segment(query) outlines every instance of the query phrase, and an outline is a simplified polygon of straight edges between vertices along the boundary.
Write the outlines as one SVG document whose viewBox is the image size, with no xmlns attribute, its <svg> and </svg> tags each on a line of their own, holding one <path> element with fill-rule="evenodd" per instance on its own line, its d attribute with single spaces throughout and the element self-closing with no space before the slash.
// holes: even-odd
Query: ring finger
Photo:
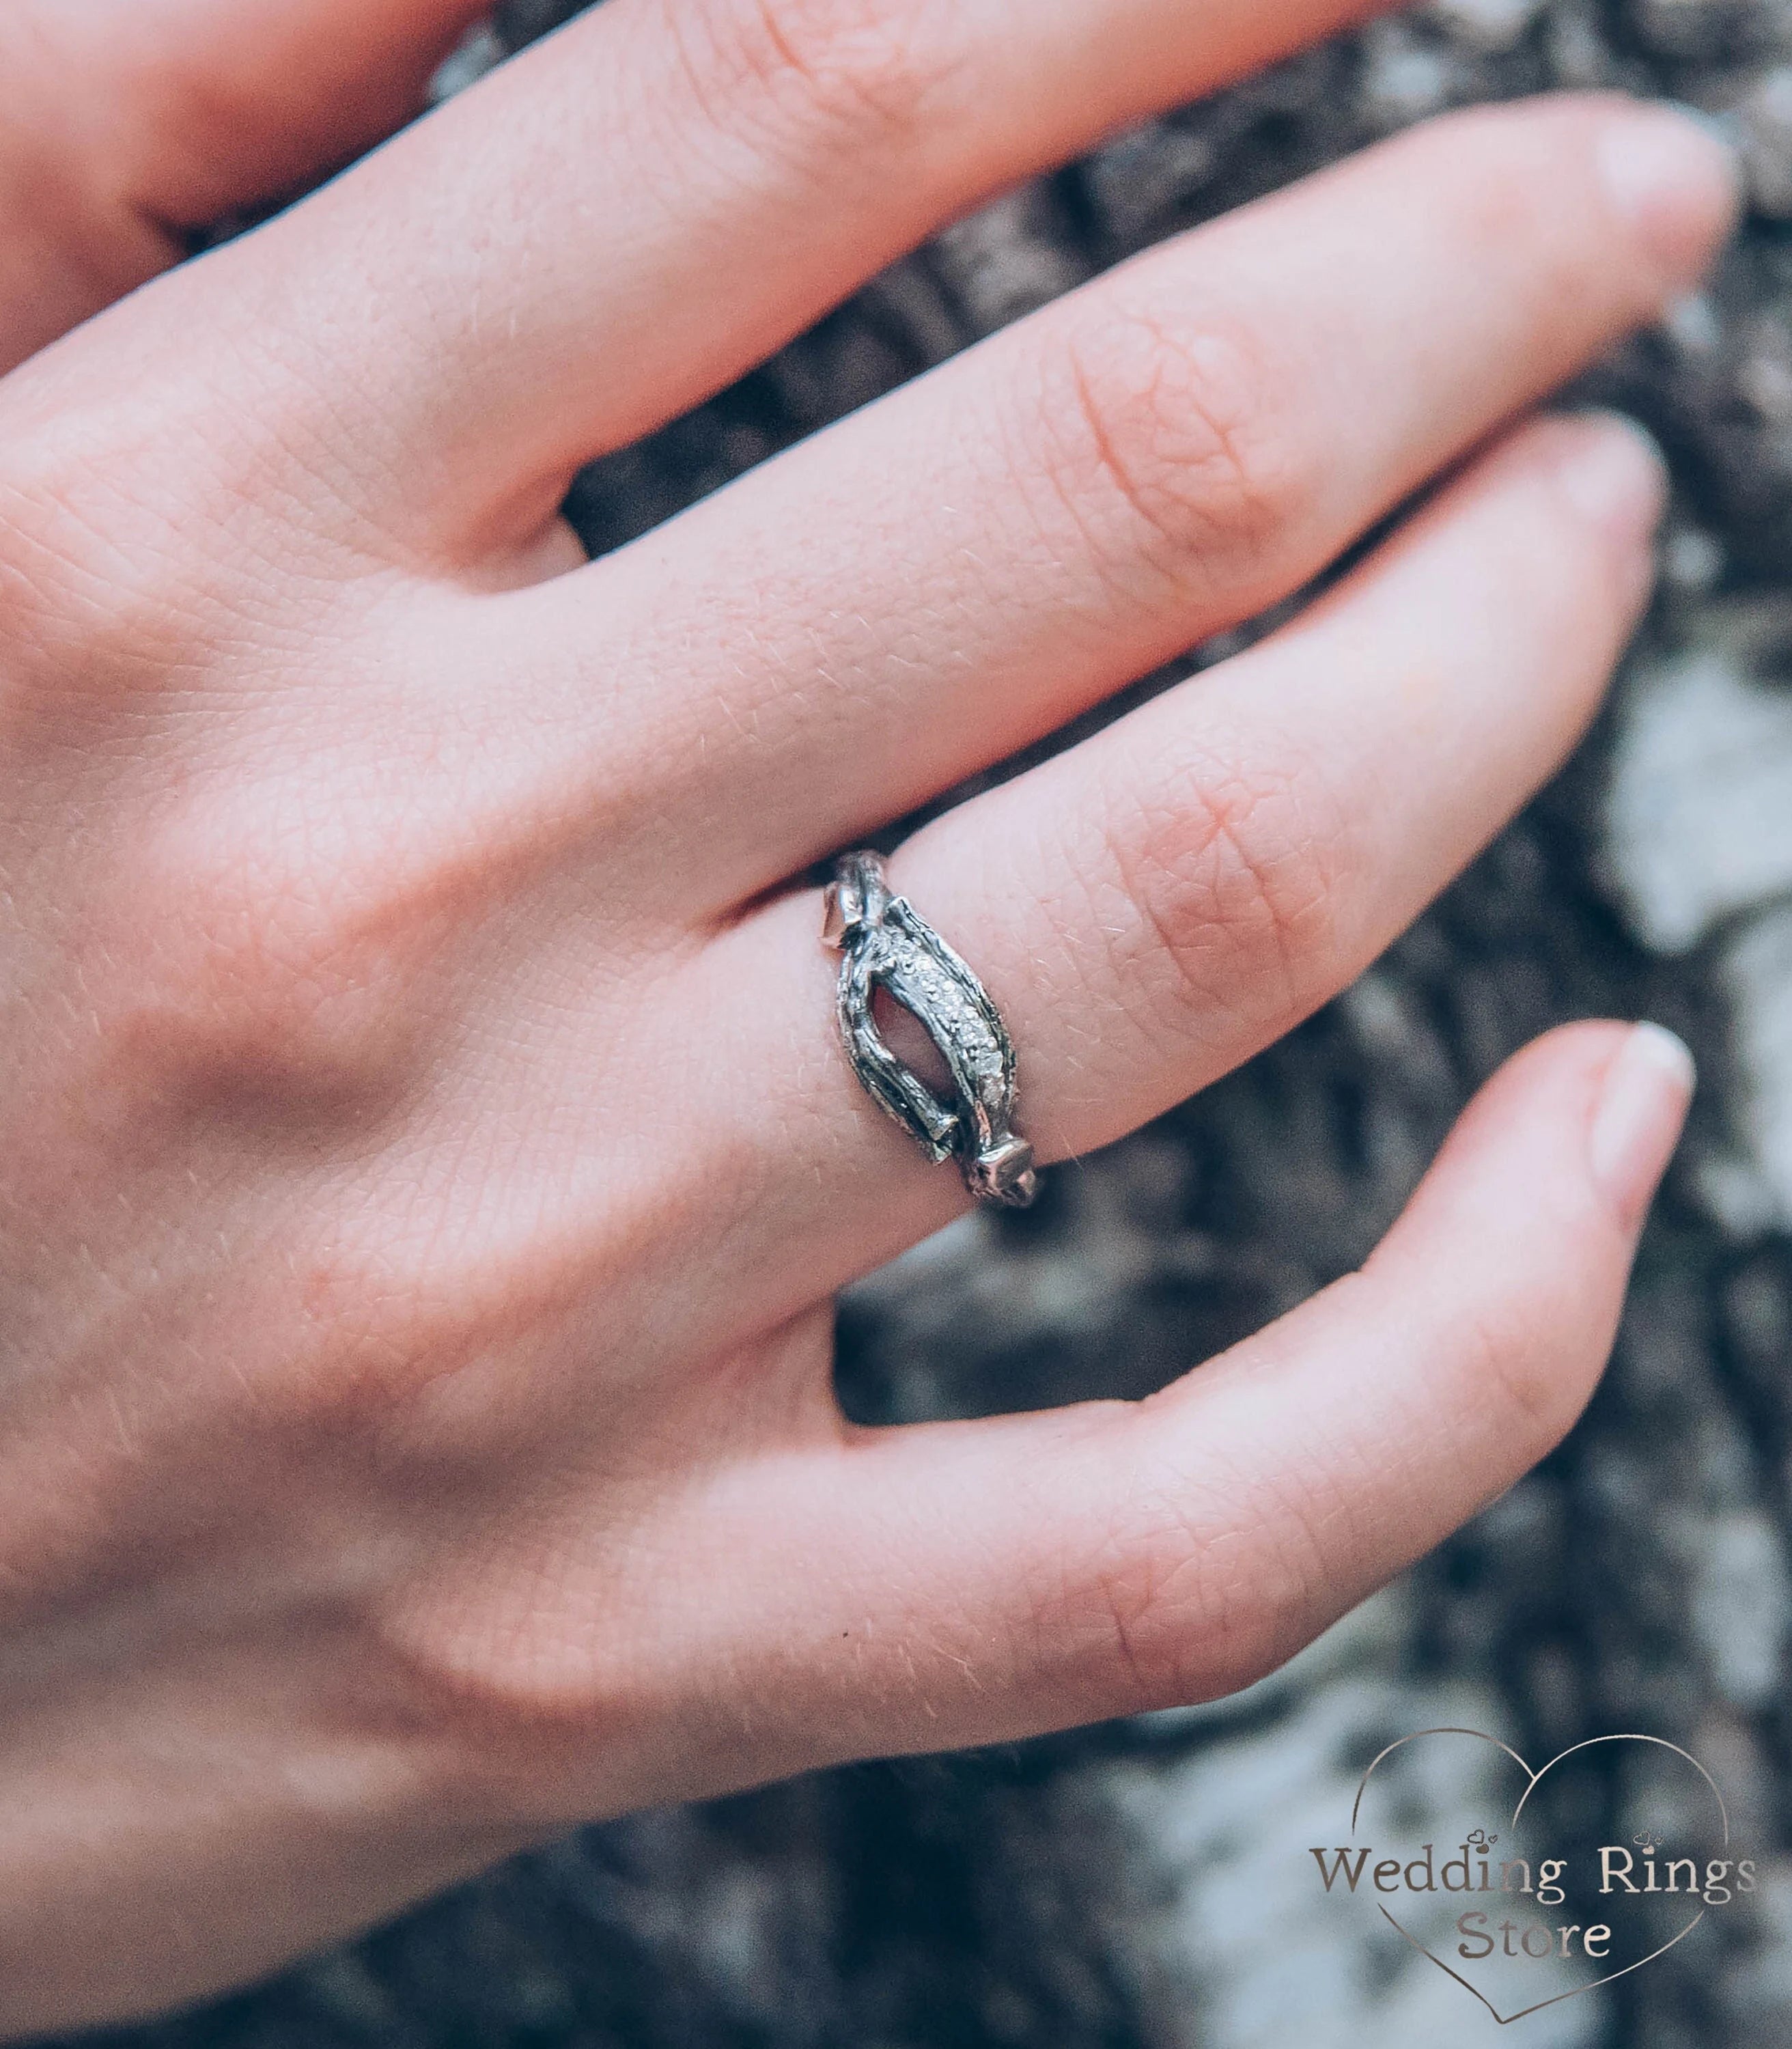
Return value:
<svg viewBox="0 0 1792 2049">
<path fill-rule="evenodd" d="M 1659 462 L 1634 430 L 1600 418 L 1532 424 L 1479 461 L 1308 615 L 1246 654 L 1173 689 L 1053 760 L 948 814 L 908 842 L 891 864 L 891 882 L 973 962 L 997 1001 L 1020 1050 L 1021 1122 L 1048 1160 L 1102 1145 L 1202 1087 L 1280 1036 L 1363 970 L 1555 768 L 1590 717 L 1648 587 L 1649 539 L 1662 501 Z M 909 1243 L 962 1205 L 964 1192 L 861 1095 L 836 1045 L 817 896 L 808 892 L 773 903 L 717 942 L 678 997 L 685 1016 L 713 1020 L 741 988 L 759 993 L 729 1034 L 729 1071 L 768 1076 L 763 1094 L 703 1091 L 686 1106 L 723 1160 L 775 1133 L 782 1152 L 760 1176 L 739 1176 L 761 1220 L 742 1216 L 741 1296 L 760 1316 L 793 1310 L 768 1284 L 808 1296 Z M 800 1273 L 754 1273 L 768 1237 L 805 1246 Z"/>
</svg>

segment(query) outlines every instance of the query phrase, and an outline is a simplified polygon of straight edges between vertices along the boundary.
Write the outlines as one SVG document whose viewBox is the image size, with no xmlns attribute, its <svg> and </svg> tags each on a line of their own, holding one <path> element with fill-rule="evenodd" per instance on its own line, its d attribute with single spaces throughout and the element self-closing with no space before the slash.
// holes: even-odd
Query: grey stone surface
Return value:
<svg viewBox="0 0 1792 2049">
<path fill-rule="evenodd" d="M 528 1857 L 356 1946 L 196 2016 L 112 2038 L 146 2049 L 340 2049 L 456 2043 L 939 2049 L 954 2044 L 1420 2049 L 1475 2039 L 1481 2018 L 1372 1933 L 1316 1913 L 1300 1846 L 1330 1839 L 1356 1775 L 1382 1742 L 1453 1712 L 1488 1718 L 1531 1755 L 1621 1728 L 1650 1730 L 1694 1748 L 1716 1771 L 1766 1880 L 1755 1901 L 1638 1973 L 1534 2025 L 1530 2041 L 1612 2049 L 1770 2049 L 1792 2033 L 1792 1810 L 1786 1682 L 1792 1241 L 1792 6 L 1771 0 L 1438 0 L 1143 130 L 950 231 L 729 393 L 581 480 L 573 509 L 594 549 L 616 545 L 780 447 L 1138 247 L 1446 106 L 1561 85 L 1666 92 L 1732 119 L 1748 150 L 1751 224 L 1709 291 L 1587 380 L 1588 395 L 1631 407 L 1668 448 L 1677 487 L 1661 600 L 1612 712 L 1566 773 L 1355 990 L 1276 1049 L 1135 1140 L 1052 1180 L 1036 1212 L 970 1221 L 858 1290 L 842 1311 L 843 1395 L 869 1417 L 968 1413 L 1156 1386 L 1361 1260 L 1477 1080 L 1537 1030 L 1587 1013 L 1654 1015 L 1693 1043 L 1705 1080 L 1690 1138 L 1650 1231 L 1614 1370 L 1584 1425 L 1540 1472 L 1289 1671 L 1237 1701 L 985 1755 L 849 1770 L 703 1809 L 636 1817 Z M 1613 1829 L 1654 1823 L 1615 1769 L 1600 1793 Z M 554 6 L 513 4 L 501 21 L 511 41 L 547 25 Z"/>
</svg>

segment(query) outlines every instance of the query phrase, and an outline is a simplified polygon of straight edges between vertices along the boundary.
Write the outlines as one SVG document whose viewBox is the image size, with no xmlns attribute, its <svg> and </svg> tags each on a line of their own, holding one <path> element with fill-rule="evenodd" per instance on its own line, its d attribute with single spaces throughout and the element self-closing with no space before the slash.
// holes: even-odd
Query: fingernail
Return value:
<svg viewBox="0 0 1792 2049">
<path fill-rule="evenodd" d="M 1633 1231 L 1642 1219 L 1679 1140 L 1695 1084 L 1695 1065 L 1687 1047 L 1677 1036 L 1659 1025 L 1647 1022 L 1635 1024 L 1607 1070 L 1588 1135 L 1591 1173 L 1624 1231 Z"/>
<path fill-rule="evenodd" d="M 1588 411 L 1572 416 L 1567 422 L 1572 428 L 1557 456 L 1557 478 L 1561 490 L 1577 512 L 1591 523 L 1608 528 L 1624 540 L 1642 540 L 1653 535 L 1666 509 L 1669 474 L 1664 457 L 1652 436 L 1627 415 L 1611 411 Z"/>
<path fill-rule="evenodd" d="M 1640 103 L 1611 118 L 1598 145 L 1600 168 L 1612 204 L 1662 267 L 1668 291 L 1681 289 L 1702 274 L 1735 225 L 1743 200 L 1741 155 L 1712 118 L 1670 103 Z"/>
</svg>

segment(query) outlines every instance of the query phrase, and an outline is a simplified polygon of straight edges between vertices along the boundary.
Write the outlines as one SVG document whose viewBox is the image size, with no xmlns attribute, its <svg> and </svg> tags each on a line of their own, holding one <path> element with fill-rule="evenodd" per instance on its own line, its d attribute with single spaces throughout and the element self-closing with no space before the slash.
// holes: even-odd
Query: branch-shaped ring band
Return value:
<svg viewBox="0 0 1792 2049">
<path fill-rule="evenodd" d="M 969 1190 L 982 1201 L 1017 1207 L 1029 1205 L 1038 1191 L 1032 1146 L 1013 1130 L 1016 1054 L 997 1009 L 974 971 L 902 899 L 890 893 L 879 856 L 862 850 L 842 857 L 826 895 L 823 939 L 843 954 L 838 993 L 838 1018 L 845 1051 L 859 1080 L 880 1108 L 909 1131 L 935 1162 L 956 1157 Z M 879 987 L 919 1022 L 938 1050 L 951 1082 L 951 1099 L 945 1100 L 893 1053 L 872 1014 L 875 993 Z"/>
</svg>

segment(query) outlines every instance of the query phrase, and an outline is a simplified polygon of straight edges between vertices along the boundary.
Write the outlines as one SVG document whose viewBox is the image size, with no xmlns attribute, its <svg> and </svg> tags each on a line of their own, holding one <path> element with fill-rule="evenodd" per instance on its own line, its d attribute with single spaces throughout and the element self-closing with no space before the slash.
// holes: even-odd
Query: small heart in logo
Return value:
<svg viewBox="0 0 1792 2049">
<path fill-rule="evenodd" d="M 1465 1831 L 1459 1857 L 1444 1863 L 1443 1893 L 1498 1901 L 1512 1897 L 1507 1884 L 1491 1883 L 1493 1873 L 1522 1871 L 1524 1884 L 1519 1890 L 1533 1899 L 1554 1888 L 1566 1911 L 1574 1911 L 1565 1888 L 1570 1884 L 1585 1894 L 1591 1876 L 1600 1880 L 1595 1926 L 1565 1923 L 1549 1930 L 1539 1924 L 1526 1924 L 1522 1951 L 1514 1946 L 1516 1924 L 1506 1920 L 1498 1924 L 1503 1934 L 1505 1957 L 1565 1964 L 1571 1960 L 1610 1965 L 1588 1981 L 1514 2004 L 1524 1996 L 1498 1986 L 1486 1987 L 1469 1974 L 1480 1960 L 1498 1961 L 1490 1915 L 1472 1907 L 1456 1925 L 1481 1947 L 1459 1942 L 1453 1962 L 1414 1930 L 1409 1907 L 1404 1918 L 1378 1897 L 1378 1911 L 1417 1953 L 1425 1957 L 1475 1998 L 1503 2026 L 1640 1969 L 1689 1935 L 1709 1910 L 1711 1872 L 1707 1880 L 1682 1892 L 1677 1880 L 1685 1870 L 1697 1881 L 1700 1868 L 1695 1859 L 1676 1859 L 1666 1864 L 1668 1885 L 1660 1883 L 1656 1844 L 1601 1846 L 1596 1873 L 1580 1858 L 1580 1868 L 1567 1876 L 1575 1860 L 1562 1856 L 1554 1864 L 1533 1849 L 1527 1853 L 1522 1833 L 1542 1801 L 1533 1798 L 1561 1766 L 1606 1745 L 1646 1746 L 1658 1762 L 1664 1755 L 1681 1761 L 1673 1769 L 1694 1774 L 1701 1802 L 1707 1801 L 1716 1838 L 1727 1849 L 1730 1837 L 1728 1816 L 1720 1789 L 1707 1769 L 1685 1750 L 1660 1738 L 1631 1733 L 1589 1739 L 1564 1751 L 1534 1771 L 1510 1745 L 1473 1728 L 1448 1727 L 1420 1731 L 1388 1745 L 1364 1771 L 1351 1816 L 1353 1845 L 1359 1842 L 1364 1802 L 1378 1774 L 1401 1752 L 1440 1737 L 1470 1738 L 1499 1754 L 1496 1768 L 1513 1776 L 1515 1798 L 1502 1825 Z M 1627 1902 L 1634 1897 L 1650 1910 L 1666 1907 L 1675 1915 L 1645 1954 L 1627 1958 L 1610 1954 L 1615 1928 L 1622 1929 Z M 1374 1865 L 1375 1890 L 1398 1895 L 1402 1885 L 1409 1892 L 1438 1895 L 1431 1844 L 1424 1845 L 1425 1855 L 1404 1863 L 1388 1858 Z M 1354 1893 L 1366 1868 L 1372 1849 L 1359 1853 L 1348 1888 Z M 1534 1872 L 1551 1873 L 1548 1886 L 1538 1884 L 1534 1891 Z M 1546 1947 L 1530 1949 L 1534 1934 L 1543 1936 Z M 1453 1868 L 1463 1872 L 1460 1885 L 1448 1875 Z M 1412 1873 L 1422 1871 L 1424 1883 L 1414 1883 Z M 1643 1903 L 1638 1895 L 1658 1896 Z"/>
</svg>

